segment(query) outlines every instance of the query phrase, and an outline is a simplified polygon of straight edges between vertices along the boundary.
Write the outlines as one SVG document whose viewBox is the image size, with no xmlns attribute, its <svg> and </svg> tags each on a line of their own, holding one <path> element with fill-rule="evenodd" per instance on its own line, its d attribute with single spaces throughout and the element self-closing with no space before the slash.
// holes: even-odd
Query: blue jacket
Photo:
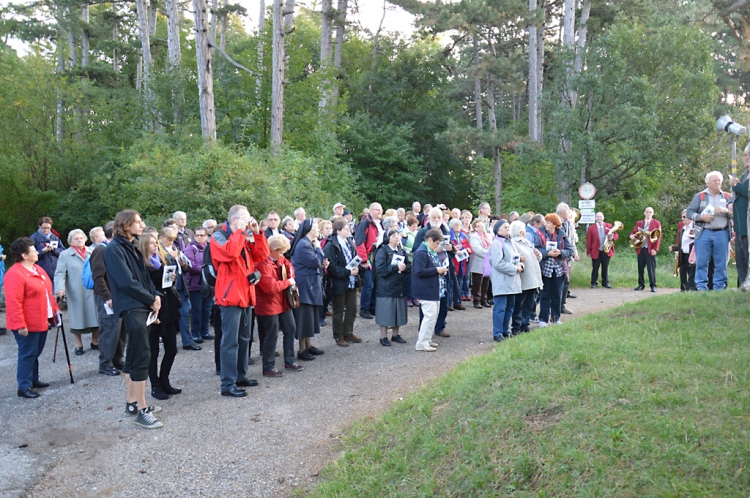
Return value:
<svg viewBox="0 0 750 498">
<path fill-rule="evenodd" d="M 138 242 L 137 237 L 132 243 L 122 236 L 116 235 L 104 250 L 104 262 L 112 300 L 114 316 L 119 318 L 123 312 L 135 309 L 148 309 L 153 304 L 155 296 L 160 295 L 156 290 L 152 281 L 146 269 L 143 256 L 136 246 Z"/>
<path fill-rule="evenodd" d="M 300 296 L 300 303 L 322 306 L 323 302 L 322 275 L 322 266 L 324 258 L 323 250 L 315 248 L 309 238 L 303 237 L 298 242 L 291 257 L 291 262 L 295 271 L 295 278 Z"/>
<path fill-rule="evenodd" d="M 414 256 L 411 269 L 412 276 L 411 297 L 415 299 L 429 301 L 440 301 L 440 277 L 438 273 L 437 268 L 424 245 L 420 245 L 414 253 Z"/>
<path fill-rule="evenodd" d="M 36 250 L 39 254 L 37 265 L 41 266 L 47 273 L 51 280 L 53 279 L 56 271 L 59 256 L 65 249 L 61 239 L 52 233 L 50 235 L 50 241 L 57 241 L 58 245 L 56 249 L 43 254 L 41 250 L 49 243 L 38 231 L 29 236 L 34 241 Z"/>
<path fill-rule="evenodd" d="M 6 269 L 5 262 L 0 260 L 0 286 L 3 286 L 4 277 Z M 3 248 L 1 244 L 0 246 L 0 255 L 4 254 L 3 253 Z"/>
</svg>

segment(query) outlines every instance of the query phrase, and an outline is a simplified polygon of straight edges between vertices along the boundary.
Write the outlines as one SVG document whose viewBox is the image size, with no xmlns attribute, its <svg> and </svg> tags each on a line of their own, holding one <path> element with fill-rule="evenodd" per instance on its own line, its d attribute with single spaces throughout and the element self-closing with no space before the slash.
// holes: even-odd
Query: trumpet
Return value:
<svg viewBox="0 0 750 498">
<path fill-rule="evenodd" d="M 612 234 L 623 229 L 624 227 L 623 223 L 619 221 L 615 221 L 612 228 L 608 231 L 607 236 Z M 603 249 L 604 252 L 607 253 L 611 250 L 614 244 L 614 240 L 607 237 L 606 241 L 604 242 Z"/>
<path fill-rule="evenodd" d="M 657 228 L 651 231 L 646 231 L 642 230 L 637 232 L 634 235 L 635 239 L 630 242 L 630 246 L 635 249 L 639 249 L 645 245 L 647 241 L 653 243 L 657 242 L 661 235 L 661 230 Z"/>
</svg>

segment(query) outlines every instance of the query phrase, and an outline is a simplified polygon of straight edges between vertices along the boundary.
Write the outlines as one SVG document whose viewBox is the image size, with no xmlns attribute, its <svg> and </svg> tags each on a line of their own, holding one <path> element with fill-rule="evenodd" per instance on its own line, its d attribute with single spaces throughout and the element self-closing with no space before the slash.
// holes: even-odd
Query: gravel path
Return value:
<svg viewBox="0 0 750 498">
<path fill-rule="evenodd" d="M 398 399 L 449 370 L 466 358 L 492 350 L 496 345 L 491 339 L 491 309 L 470 309 L 448 313 L 448 338 L 435 338 L 441 345 L 435 354 L 414 351 L 418 319 L 417 309 L 410 310 L 409 323 L 401 332 L 410 344 L 380 347 L 375 321 L 358 318 L 354 330 L 365 342 L 341 349 L 332 342 L 330 323 L 312 343 L 327 352 L 315 361 L 304 363 L 305 371 L 287 373 L 280 379 L 263 378 L 254 343 L 251 376 L 260 380 L 259 387 L 249 389 L 249 397 L 236 399 L 219 396 L 220 381 L 214 372 L 212 343 L 197 352 L 179 350 L 172 373 L 172 383 L 184 392 L 161 403 L 164 428 L 150 431 L 138 429 L 124 413 L 124 379 L 98 374 L 98 354 L 87 349 L 85 356 L 73 356 L 72 336 L 68 338 L 76 384 L 70 385 L 61 340 L 56 364 L 51 362 L 55 335 L 50 332 L 40 366 L 42 379 L 51 384 L 36 401 L 16 397 L 15 371 L 17 348 L 12 335 L 0 336 L 0 373 L 4 387 L 0 395 L 0 496 L 119 496 L 158 495 L 278 497 L 314 483 L 320 468 L 338 455 L 337 436 L 353 420 L 381 413 Z M 626 289 L 575 289 L 578 298 L 567 301 L 574 315 L 563 315 L 563 321 L 655 295 Z M 150 404 L 157 401 L 147 395 Z"/>
</svg>

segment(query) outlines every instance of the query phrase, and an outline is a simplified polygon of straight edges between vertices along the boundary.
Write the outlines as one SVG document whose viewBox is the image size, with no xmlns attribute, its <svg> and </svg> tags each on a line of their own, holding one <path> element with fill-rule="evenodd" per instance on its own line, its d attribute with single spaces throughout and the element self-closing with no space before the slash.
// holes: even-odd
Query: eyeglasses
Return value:
<svg viewBox="0 0 750 498">
<path fill-rule="evenodd" d="M 681 215 L 681 218 L 687 218 L 687 216 L 685 215 Z"/>
<path fill-rule="evenodd" d="M 202 234 L 195 234 L 196 239 L 198 237 L 205 237 L 208 235 L 204 233 Z"/>
</svg>

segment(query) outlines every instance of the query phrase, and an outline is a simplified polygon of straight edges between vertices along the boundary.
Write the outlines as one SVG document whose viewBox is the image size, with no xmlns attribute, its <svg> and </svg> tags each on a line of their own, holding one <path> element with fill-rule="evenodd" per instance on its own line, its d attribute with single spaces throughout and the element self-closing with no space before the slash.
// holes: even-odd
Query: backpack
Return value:
<svg viewBox="0 0 750 498">
<path fill-rule="evenodd" d="M 211 240 L 210 237 L 203 255 L 203 259 L 201 269 L 201 275 L 203 283 L 211 287 L 215 287 L 216 283 L 218 268 L 219 264 L 214 266 L 211 256 L 210 246 Z M 221 232 L 228 238 L 230 234 L 224 230 L 218 230 Z"/>
<path fill-rule="evenodd" d="M 81 277 L 83 285 L 85 288 L 90 290 L 94 289 L 95 284 L 94 284 L 90 262 L 90 255 L 85 261 Z"/>
</svg>

